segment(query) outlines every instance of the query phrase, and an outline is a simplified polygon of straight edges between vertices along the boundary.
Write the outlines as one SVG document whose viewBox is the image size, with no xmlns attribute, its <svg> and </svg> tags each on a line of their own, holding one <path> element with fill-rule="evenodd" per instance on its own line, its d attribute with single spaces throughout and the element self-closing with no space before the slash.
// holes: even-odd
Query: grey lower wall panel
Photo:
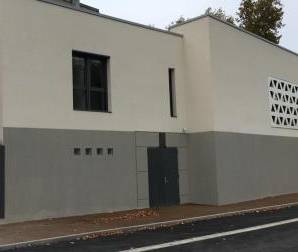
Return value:
<svg viewBox="0 0 298 252">
<path fill-rule="evenodd" d="M 149 208 L 148 166 L 147 147 L 157 147 L 159 143 L 158 133 L 142 132 L 117 132 L 45 129 L 4 128 L 4 143 L 6 147 L 6 210 L 7 214 L 4 223 L 38 219 L 90 214 L 94 213 L 109 212 L 140 208 Z M 182 202 L 187 203 L 189 190 L 187 174 L 187 147 L 180 147 L 179 152 L 179 171 L 182 175 L 180 181 Z M 172 134 L 172 145 L 176 142 L 179 146 L 185 146 L 185 135 Z M 80 148 L 81 155 L 74 155 L 74 148 Z M 92 149 L 92 155 L 86 155 L 86 148 Z M 98 155 L 97 151 L 98 147 L 103 149 L 102 155 Z M 108 148 L 113 148 L 113 155 L 108 155 Z"/>
<path fill-rule="evenodd" d="M 149 200 L 149 185 L 148 176 L 148 172 L 139 172 L 137 173 L 138 183 L 138 200 Z"/>
<path fill-rule="evenodd" d="M 194 203 L 204 204 L 221 205 L 246 201 L 268 197 L 298 192 L 298 138 L 290 137 L 271 136 L 247 134 L 218 132 L 205 132 L 203 133 L 195 133 L 189 135 L 189 171 L 191 196 L 190 200 Z"/>
<path fill-rule="evenodd" d="M 159 134 L 155 132 L 136 132 L 136 146 L 139 147 L 158 147 L 159 145 Z"/>
<path fill-rule="evenodd" d="M 5 218 L 5 147 L 2 145 L 0 145 L 0 220 Z"/>
<path fill-rule="evenodd" d="M 167 133 L 166 136 L 166 145 L 169 147 L 175 147 L 186 148 L 188 145 L 188 138 L 187 134 L 181 133 Z"/>
<path fill-rule="evenodd" d="M 56 217 L 115 211 L 137 208 L 137 187 L 135 137 L 135 133 L 60 130 L 26 129 L 4 128 L 4 142 L 6 146 L 6 211 L 8 220 L 19 221 L 52 217 Z M 82 153 L 79 157 L 74 155 L 73 151 L 75 147 L 81 148 Z M 96 148 L 104 148 L 104 154 L 99 156 L 95 153 Z M 92 148 L 93 152 L 91 156 L 85 155 L 85 148 Z M 111 157 L 107 153 L 107 148 L 114 148 L 114 153 Z"/>
<path fill-rule="evenodd" d="M 158 146 L 158 134 L 147 132 L 111 132 L 93 131 L 4 128 L 3 132 L 6 151 L 6 168 L 5 195 L 6 217 L 7 222 L 88 214 L 102 212 L 110 212 L 131 209 L 149 207 L 148 168 L 147 147 Z M 245 201 L 271 196 L 298 192 L 298 138 L 217 132 L 206 132 L 202 133 L 182 134 L 167 133 L 167 141 L 169 146 L 178 148 L 179 173 L 180 177 L 180 193 L 181 203 L 195 203 L 213 205 L 220 205 Z M 93 152 L 91 156 L 85 155 L 85 148 L 91 148 Z M 81 148 L 81 156 L 74 155 L 74 148 Z M 103 148 L 103 155 L 97 155 L 96 148 Z M 108 148 L 114 148 L 114 155 L 107 154 Z"/>
<path fill-rule="evenodd" d="M 298 138 L 290 137 L 271 136 L 233 133 L 216 133 L 216 146 L 217 180 L 218 188 L 218 205 L 226 204 L 285 194 L 298 193 Z"/>
<path fill-rule="evenodd" d="M 179 179 L 179 184 L 180 200 L 181 204 L 191 203 L 190 198 L 189 200 L 190 188 L 189 168 L 188 165 L 188 148 L 186 147 L 181 147 L 179 148 L 178 149 L 178 159 Z M 188 145 L 184 145 L 182 146 L 186 146 Z"/>
<path fill-rule="evenodd" d="M 140 172 L 148 172 L 148 160 L 147 147 L 136 147 L 137 163 L 137 171 Z"/>
<path fill-rule="evenodd" d="M 189 171 L 188 170 L 188 149 L 183 147 L 182 148 L 178 148 L 178 166 L 179 170 Z"/>
<path fill-rule="evenodd" d="M 190 188 L 190 201 L 194 203 L 204 204 L 211 205 L 216 205 L 218 201 L 217 196 L 217 178 L 216 167 L 215 144 L 215 138 L 214 140 L 215 133 L 211 132 L 206 132 L 202 133 L 194 133 L 189 135 L 188 144 L 189 144 L 188 149 L 189 174 Z"/>
</svg>

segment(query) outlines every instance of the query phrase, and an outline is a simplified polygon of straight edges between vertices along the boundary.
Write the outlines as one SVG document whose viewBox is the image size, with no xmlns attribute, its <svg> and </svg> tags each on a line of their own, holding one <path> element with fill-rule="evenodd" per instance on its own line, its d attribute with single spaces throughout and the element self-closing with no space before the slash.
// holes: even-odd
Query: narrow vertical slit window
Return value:
<svg viewBox="0 0 298 252">
<path fill-rule="evenodd" d="M 170 105 L 170 111 L 171 117 L 177 117 L 176 99 L 176 93 L 175 76 L 175 69 L 173 68 L 169 68 L 168 72 L 169 76 L 169 87 Z"/>
</svg>

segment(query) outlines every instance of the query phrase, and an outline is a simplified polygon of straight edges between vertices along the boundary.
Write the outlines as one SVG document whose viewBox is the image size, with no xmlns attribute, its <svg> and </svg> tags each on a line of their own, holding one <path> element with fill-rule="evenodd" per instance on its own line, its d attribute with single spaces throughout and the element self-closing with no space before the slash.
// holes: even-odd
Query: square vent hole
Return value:
<svg viewBox="0 0 298 252">
<path fill-rule="evenodd" d="M 81 155 L 81 149 L 79 148 L 74 148 L 74 155 L 79 156 L 77 155 Z"/>
<path fill-rule="evenodd" d="M 114 155 L 114 149 L 112 148 L 108 148 L 107 152 L 109 156 L 110 155 Z"/>
<path fill-rule="evenodd" d="M 92 148 L 87 148 L 85 149 L 85 153 L 87 156 L 91 156 L 92 154 Z"/>
<path fill-rule="evenodd" d="M 102 154 L 103 156 L 103 148 L 97 148 L 97 155 L 101 156 Z"/>
</svg>

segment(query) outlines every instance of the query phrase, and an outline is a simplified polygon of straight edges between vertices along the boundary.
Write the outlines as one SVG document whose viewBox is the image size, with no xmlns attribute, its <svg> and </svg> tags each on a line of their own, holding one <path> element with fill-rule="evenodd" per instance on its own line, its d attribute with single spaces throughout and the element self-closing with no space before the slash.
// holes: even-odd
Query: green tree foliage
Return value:
<svg viewBox="0 0 298 252">
<path fill-rule="evenodd" d="M 169 30 L 170 28 L 171 27 L 185 22 L 186 21 L 188 20 L 183 16 L 181 16 L 176 20 L 171 22 L 169 26 L 168 26 L 165 28 Z"/>
<path fill-rule="evenodd" d="M 205 14 L 213 16 L 230 23 L 239 26 L 239 27 L 262 37 L 274 43 L 279 44 L 280 40 L 282 36 L 280 32 L 283 26 L 284 28 L 283 19 L 284 13 L 283 9 L 283 5 L 280 0 L 242 0 L 240 6 L 238 10 L 236 19 L 232 16 L 227 15 L 222 8 L 217 9 L 213 9 L 210 7 L 206 10 Z M 181 15 L 180 18 L 170 24 L 167 28 L 169 29 L 171 26 L 183 23 L 188 20 Z"/>
<path fill-rule="evenodd" d="M 224 21 L 228 22 L 232 24 L 235 24 L 235 20 L 233 16 L 230 16 L 226 15 L 225 11 L 221 8 L 213 10 L 210 6 L 206 11 L 205 14 L 208 15 L 214 16 Z"/>
<path fill-rule="evenodd" d="M 274 43 L 279 44 L 280 40 L 282 36 L 280 33 L 281 28 L 284 26 L 283 22 L 283 14 L 284 16 L 283 6 L 280 0 L 242 0 L 241 4 L 239 8 L 237 21 L 240 27 L 246 30 L 256 34 Z"/>
</svg>

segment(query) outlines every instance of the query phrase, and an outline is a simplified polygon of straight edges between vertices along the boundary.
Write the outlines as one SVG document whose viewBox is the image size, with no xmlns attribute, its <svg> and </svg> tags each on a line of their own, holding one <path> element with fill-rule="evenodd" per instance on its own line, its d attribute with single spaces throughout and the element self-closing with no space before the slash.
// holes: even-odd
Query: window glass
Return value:
<svg viewBox="0 0 298 252">
<path fill-rule="evenodd" d="M 91 109 L 97 111 L 105 111 L 106 109 L 106 100 L 105 102 L 106 97 L 105 93 L 96 91 L 91 91 L 90 96 L 91 105 Z"/>
<path fill-rule="evenodd" d="M 87 98 L 86 91 L 84 90 L 74 90 L 73 93 L 73 101 L 74 109 L 79 110 L 86 110 L 87 108 Z"/>
<path fill-rule="evenodd" d="M 175 69 L 171 68 L 170 68 L 168 72 L 169 76 L 169 89 L 170 107 L 170 111 L 171 117 L 177 117 L 176 99 L 176 94 L 175 77 Z"/>
<path fill-rule="evenodd" d="M 89 61 L 90 73 L 90 83 L 91 87 L 100 88 L 105 88 L 106 80 L 106 68 L 105 63 L 100 60 L 91 60 Z"/>
<path fill-rule="evenodd" d="M 84 58 L 74 57 L 73 58 L 73 80 L 74 88 L 82 88 L 86 87 L 85 82 L 85 62 Z"/>
<path fill-rule="evenodd" d="M 73 106 L 74 110 L 89 111 L 108 112 L 108 80 L 107 76 L 109 57 L 79 52 L 73 52 Z"/>
</svg>

